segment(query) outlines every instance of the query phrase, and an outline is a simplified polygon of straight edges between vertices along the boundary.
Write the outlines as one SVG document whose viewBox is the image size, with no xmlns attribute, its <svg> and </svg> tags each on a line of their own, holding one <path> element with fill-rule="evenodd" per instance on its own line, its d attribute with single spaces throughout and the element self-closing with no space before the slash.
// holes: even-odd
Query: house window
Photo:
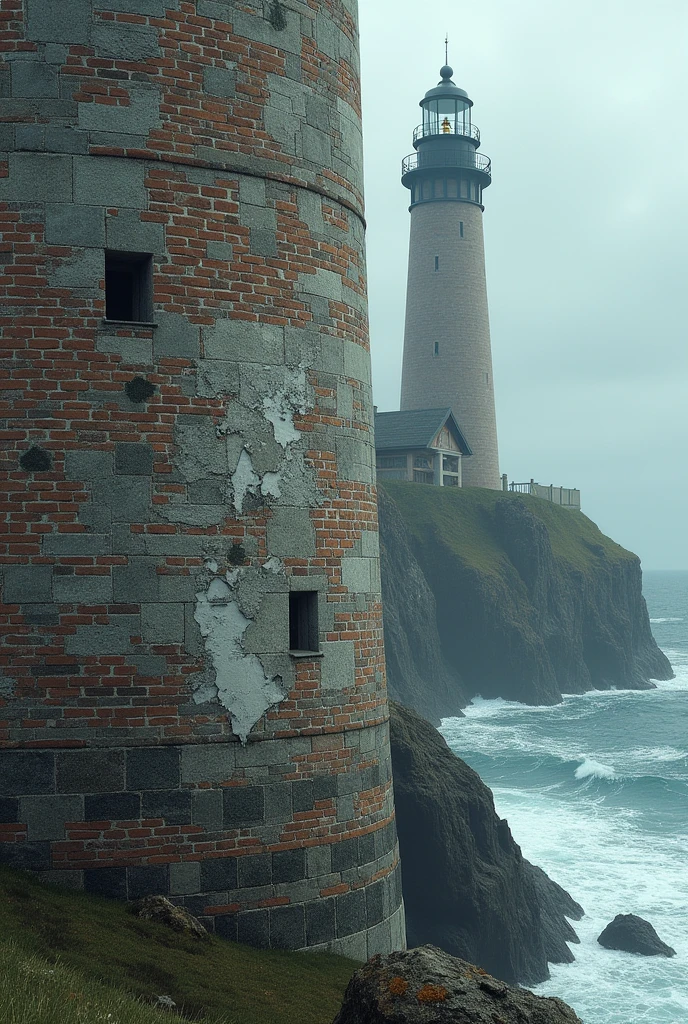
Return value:
<svg viewBox="0 0 688 1024">
<path fill-rule="evenodd" d="M 425 484 L 434 484 L 434 473 L 430 472 L 425 472 L 417 470 L 414 470 L 414 477 L 413 475 L 414 482 Z"/>
<path fill-rule="evenodd" d="M 289 593 L 289 622 L 290 650 L 297 652 L 312 652 L 316 653 L 320 652 L 318 621 L 318 591 L 298 591 Z"/>
<path fill-rule="evenodd" d="M 459 460 L 458 456 L 453 456 L 443 455 L 443 471 L 445 472 L 458 474 L 459 470 Z"/>
<path fill-rule="evenodd" d="M 432 458 L 429 456 L 420 455 L 416 455 L 414 458 L 414 469 L 432 469 Z"/>
<path fill-rule="evenodd" d="M 443 487 L 454 486 L 459 487 L 459 479 L 458 475 L 451 475 L 443 474 Z"/>
<path fill-rule="evenodd" d="M 137 323 L 150 323 L 153 317 L 152 288 L 152 254 L 105 251 L 105 281 L 106 315 L 107 320 Z"/>
<path fill-rule="evenodd" d="M 405 468 L 407 464 L 406 455 L 402 456 L 397 456 L 379 457 L 377 464 L 379 468 Z"/>
<path fill-rule="evenodd" d="M 438 356 L 439 354 L 439 342 L 436 341 L 434 344 L 434 356 Z"/>
</svg>

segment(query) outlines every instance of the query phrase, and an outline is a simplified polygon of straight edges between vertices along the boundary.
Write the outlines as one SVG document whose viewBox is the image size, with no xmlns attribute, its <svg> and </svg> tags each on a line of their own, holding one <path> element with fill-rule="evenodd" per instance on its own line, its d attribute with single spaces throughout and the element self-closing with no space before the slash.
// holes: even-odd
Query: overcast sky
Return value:
<svg viewBox="0 0 688 1024">
<path fill-rule="evenodd" d="M 375 395 L 380 410 L 398 409 L 409 229 L 408 192 L 400 185 L 400 161 L 412 148 L 412 130 L 420 122 L 419 99 L 438 82 L 447 30 L 455 82 L 474 100 L 474 122 L 482 131 L 482 150 L 493 159 L 493 184 L 486 193 L 484 223 L 501 467 L 511 480 L 580 487 L 584 511 L 611 537 L 640 554 L 645 569 L 688 568 L 688 0 L 485 0 L 472 4 L 446 0 L 361 0 L 369 283 Z"/>
</svg>

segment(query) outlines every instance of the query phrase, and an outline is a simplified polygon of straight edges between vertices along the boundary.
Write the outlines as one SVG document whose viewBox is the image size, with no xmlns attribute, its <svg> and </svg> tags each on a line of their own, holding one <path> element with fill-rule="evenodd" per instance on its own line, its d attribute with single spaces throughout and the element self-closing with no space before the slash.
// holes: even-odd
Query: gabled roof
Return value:
<svg viewBox="0 0 688 1024">
<path fill-rule="evenodd" d="M 462 455 L 471 455 L 472 451 L 460 429 L 456 420 L 449 408 L 438 409 L 375 413 L 375 444 L 378 451 L 429 447 L 442 427 L 446 424 L 455 437 Z"/>
</svg>

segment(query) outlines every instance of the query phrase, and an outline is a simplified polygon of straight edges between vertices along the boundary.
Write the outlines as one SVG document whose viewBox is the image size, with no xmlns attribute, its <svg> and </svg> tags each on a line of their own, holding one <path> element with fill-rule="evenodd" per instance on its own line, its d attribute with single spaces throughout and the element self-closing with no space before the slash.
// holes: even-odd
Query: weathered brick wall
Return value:
<svg viewBox="0 0 688 1024">
<path fill-rule="evenodd" d="M 412 207 L 401 402 L 401 409 L 450 407 L 474 453 L 462 461 L 463 485 L 500 489 L 500 483 L 482 218 L 482 207 L 473 203 L 448 200 L 421 203 Z M 440 346 L 437 356 L 434 348 L 436 341 Z"/>
<path fill-rule="evenodd" d="M 2 262 L 0 323 L 9 351 L 3 365 L 2 466 L 6 483 L 3 506 L 0 702 L 0 859 L 88 890 L 124 897 L 166 892 L 231 938 L 275 946 L 332 948 L 361 958 L 404 945 L 404 930 L 390 765 L 382 638 L 362 208 L 360 108 L 355 0 L 192 0 L 2 0 L 0 216 Z M 105 320 L 105 250 L 153 254 L 153 324 L 124 324 Z M 321 656 L 289 654 L 289 593 L 317 591 Z"/>
</svg>

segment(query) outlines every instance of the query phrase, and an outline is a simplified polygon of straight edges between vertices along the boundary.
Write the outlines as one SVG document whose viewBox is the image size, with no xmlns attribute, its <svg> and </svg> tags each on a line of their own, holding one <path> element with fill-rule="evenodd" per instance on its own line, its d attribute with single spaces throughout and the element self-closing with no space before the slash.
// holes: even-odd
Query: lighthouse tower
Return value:
<svg viewBox="0 0 688 1024">
<path fill-rule="evenodd" d="M 450 407 L 474 454 L 463 467 L 463 486 L 499 488 L 499 470 L 482 221 L 484 189 L 491 184 L 491 161 L 479 152 L 480 132 L 471 122 L 472 99 L 452 81 L 453 69 L 444 65 L 439 85 L 427 92 L 421 103 L 422 121 L 413 134 L 415 152 L 402 161 L 402 182 L 411 192 L 411 228 L 401 398 L 401 410 Z"/>
</svg>

